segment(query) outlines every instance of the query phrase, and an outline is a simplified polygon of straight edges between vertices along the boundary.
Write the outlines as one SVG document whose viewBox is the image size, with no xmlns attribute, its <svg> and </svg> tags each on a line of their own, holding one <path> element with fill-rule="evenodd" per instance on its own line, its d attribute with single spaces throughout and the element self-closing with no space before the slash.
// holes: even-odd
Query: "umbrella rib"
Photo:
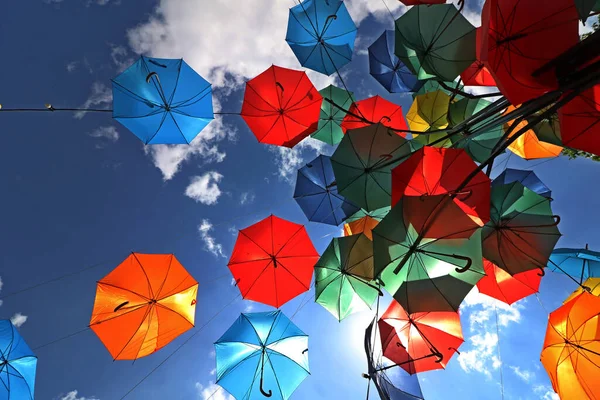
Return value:
<svg viewBox="0 0 600 400">
<path fill-rule="evenodd" d="M 171 109 L 183 107 L 187 107 L 193 105 L 197 103 L 203 99 L 211 93 L 212 86 L 210 84 L 205 87 L 199 92 L 193 96 L 187 99 L 175 104 L 171 104 Z"/>
<path fill-rule="evenodd" d="M 157 107 L 163 107 L 164 105 L 155 102 L 145 98 L 139 95 L 132 91 L 113 79 L 112 82 L 115 85 L 121 90 L 124 95 L 126 95 L 131 98 L 140 102 L 146 103 L 150 103 Z"/>
<path fill-rule="evenodd" d="M 271 257 L 271 253 L 266 250 L 256 242 L 242 230 L 239 233 L 243 235 L 254 244 L 259 248 L 266 254 Z M 255 260 L 251 260 L 249 261 L 253 261 Z"/>
<path fill-rule="evenodd" d="M 284 269 L 299 283 L 305 288 L 310 291 L 310 287 L 305 285 L 305 284 L 298 279 L 284 264 L 280 262 L 278 264 Z"/>
<path fill-rule="evenodd" d="M 272 108 L 274 112 L 277 112 L 277 108 L 274 106 L 269 102 L 262 97 L 256 89 L 251 85 L 251 81 L 249 81 L 246 83 L 246 87 L 251 89 L 257 96 L 259 98 L 266 104 Z M 250 104 L 251 106 L 251 103 L 247 103 L 245 104 Z"/>
<path fill-rule="evenodd" d="M 152 306 L 148 306 L 146 311 L 140 323 L 126 343 L 123 346 L 119 352 L 114 359 L 115 361 L 130 343 L 131 341 L 139 330 L 148 317 L 152 308 Z M 136 354 L 136 358 L 137 360 L 137 356 Z"/>
</svg>

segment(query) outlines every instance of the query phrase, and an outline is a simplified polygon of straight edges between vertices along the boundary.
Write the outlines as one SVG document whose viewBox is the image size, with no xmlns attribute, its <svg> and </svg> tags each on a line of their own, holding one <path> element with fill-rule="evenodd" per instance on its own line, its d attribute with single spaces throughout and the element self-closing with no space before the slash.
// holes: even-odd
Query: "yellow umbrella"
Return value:
<svg viewBox="0 0 600 400">
<path fill-rule="evenodd" d="M 582 288 L 584 287 L 589 288 L 591 294 L 596 296 L 600 296 L 600 278 L 589 278 L 583 283 L 583 287 L 579 287 L 562 303 L 565 304 L 587 290 Z"/>
<path fill-rule="evenodd" d="M 450 95 L 440 90 L 428 92 L 415 96 L 414 100 L 406 116 L 410 130 L 420 132 L 428 132 L 443 129 L 449 126 L 448 117 L 448 109 L 451 99 Z M 445 132 L 440 133 L 424 135 L 413 134 L 413 139 L 418 142 L 427 145 L 445 136 Z M 443 141 L 435 144 L 435 147 L 448 147 L 452 144 L 449 138 Z"/>
</svg>

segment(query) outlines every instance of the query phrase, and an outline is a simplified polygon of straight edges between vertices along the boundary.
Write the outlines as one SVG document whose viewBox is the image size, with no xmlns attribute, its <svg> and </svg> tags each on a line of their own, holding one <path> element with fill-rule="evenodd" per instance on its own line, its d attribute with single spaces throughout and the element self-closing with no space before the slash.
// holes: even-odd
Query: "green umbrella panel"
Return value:
<svg viewBox="0 0 600 400">
<path fill-rule="evenodd" d="M 379 209 L 376 209 L 372 211 L 367 211 L 362 209 L 352 215 L 346 219 L 346 223 L 354 222 L 361 219 L 361 218 L 368 217 L 372 218 L 380 222 L 389 212 L 392 207 L 388 206 L 387 207 L 383 207 Z"/>
<path fill-rule="evenodd" d="M 346 114 L 344 110 L 348 110 L 354 101 L 352 93 L 332 85 L 330 85 L 319 92 L 323 98 L 317 130 L 311 136 L 315 139 L 320 140 L 331 145 L 336 145 L 342 140 L 344 133 L 340 125 Z M 335 105 L 330 103 L 326 100 L 331 100 Z"/>
<path fill-rule="evenodd" d="M 559 146 L 563 146 L 563 143 L 560 128 L 560 123 L 558 113 L 552 113 L 533 126 L 532 129 L 535 133 L 538 139 L 542 142 L 553 144 Z M 543 110 L 533 115 L 534 118 L 541 113 L 542 113 L 546 110 Z"/>
<path fill-rule="evenodd" d="M 463 96 L 456 94 L 442 86 L 439 81 L 431 79 L 433 80 L 427 80 L 421 88 L 417 92 L 413 93 L 413 100 L 417 96 L 425 93 L 439 90 L 451 96 L 454 95 L 454 100 L 459 100 L 463 98 Z M 464 86 L 458 82 L 443 82 L 447 86 L 453 88 L 457 90 L 463 91 Z"/>
<path fill-rule="evenodd" d="M 315 301 L 321 305 L 340 321 L 351 314 L 371 308 L 380 291 L 372 280 L 374 275 L 373 256 L 373 244 L 364 234 L 359 234 L 333 239 L 315 266 Z"/>
<path fill-rule="evenodd" d="M 406 45 L 399 29 L 395 28 L 395 33 L 394 53 L 403 64 L 420 80 L 435 78 L 435 75 L 429 74 L 422 69 L 421 62 L 415 50 L 412 49 Z M 395 21 L 397 25 L 399 20 Z"/>
<path fill-rule="evenodd" d="M 585 23 L 591 12 L 600 12 L 600 0 L 574 0 L 575 5 L 577 9 L 579 16 L 582 22 Z"/>
</svg>

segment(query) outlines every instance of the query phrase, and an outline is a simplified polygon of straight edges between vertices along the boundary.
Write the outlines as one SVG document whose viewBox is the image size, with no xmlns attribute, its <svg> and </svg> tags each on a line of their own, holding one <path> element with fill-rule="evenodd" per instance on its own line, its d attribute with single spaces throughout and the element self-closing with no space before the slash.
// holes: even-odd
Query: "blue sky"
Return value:
<svg viewBox="0 0 600 400">
<path fill-rule="evenodd" d="M 4 186 L 0 198 L 0 243 L 0 297 L 100 262 L 97 268 L 4 299 L 0 307 L 0 318 L 14 318 L 32 349 L 87 327 L 97 282 L 131 252 L 174 253 L 200 283 L 196 324 L 201 327 L 238 294 L 225 267 L 237 232 L 271 213 L 306 225 L 319 253 L 341 229 L 307 222 L 292 198 L 295 170 L 321 152 L 329 153 L 332 149 L 308 140 L 293 151 L 260 145 L 236 115 L 212 122 L 191 147 L 146 147 L 107 115 L 37 114 L 5 114 L 0 115 L 3 138 L 0 175 Z M 0 77 L 0 101 L 5 107 L 54 105 L 106 107 L 110 106 L 110 79 L 137 57 L 136 53 L 184 59 L 215 86 L 215 108 L 236 112 L 240 109 L 244 81 L 274 64 L 298 69 L 297 62 L 284 40 L 288 9 L 295 2 L 262 0 L 247 1 L 141 0 L 32 0 L 4 4 L 0 36 L 5 59 Z M 471 295 L 461 310 L 465 343 L 446 371 L 423 373 L 420 378 L 426 398 L 501 399 L 501 375 L 506 399 L 553 399 L 549 381 L 538 359 L 547 323 L 544 309 L 533 296 L 510 308 L 497 304 L 500 324 L 498 338 L 493 304 L 483 296 Z M 87 331 L 35 351 L 39 358 L 35 398 L 53 400 L 119 399 L 192 334 L 187 332 L 160 352 L 135 362 L 114 362 L 94 333 Z M 311 374 L 292 396 L 295 400 L 329 398 L 363 399 L 367 382 L 359 376 L 366 368 L 362 348 L 363 332 L 373 313 L 355 314 L 340 324 L 321 307 L 310 301 L 293 319 L 309 336 Z M 270 308 L 237 299 L 130 395 L 129 399 L 206 399 L 215 389 L 213 344 L 242 311 L 262 311 Z M 532 167 L 553 191 L 555 213 L 561 214 L 562 247 L 589 245 L 600 249 L 596 226 L 600 219 L 592 200 L 600 195 L 596 184 L 600 163 L 559 158 L 542 164 L 505 156 L 501 158 L 511 167 Z M 354 61 L 342 70 L 344 80 L 360 99 L 377 93 L 408 108 L 411 96 L 387 95 L 368 74 L 365 48 L 385 29 L 392 29 L 392 20 L 381 0 L 346 0 L 351 13 L 360 26 Z M 574 287 L 566 277 L 548 273 L 542 284 L 540 299 L 548 311 L 558 306 Z M 282 307 L 290 317 L 302 302 L 313 296 L 312 290 Z M 330 81 L 320 74 L 309 74 L 319 89 Z M 477 0 L 468 2 L 468 17 L 476 19 Z M 386 0 L 396 17 L 400 12 L 396 1 Z M 222 390 L 211 399 L 228 399 Z M 496 358 L 499 344 L 502 363 Z"/>
</svg>

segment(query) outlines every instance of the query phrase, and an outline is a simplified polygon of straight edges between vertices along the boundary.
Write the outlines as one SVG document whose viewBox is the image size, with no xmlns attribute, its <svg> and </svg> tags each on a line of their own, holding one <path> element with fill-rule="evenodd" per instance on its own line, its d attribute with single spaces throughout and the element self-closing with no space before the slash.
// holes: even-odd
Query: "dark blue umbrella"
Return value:
<svg viewBox="0 0 600 400">
<path fill-rule="evenodd" d="M 383 87 L 391 93 L 410 92 L 418 91 L 423 85 L 424 81 L 420 81 L 410 70 L 404 63 L 402 63 L 394 53 L 394 30 L 387 30 L 368 48 L 370 73 Z"/>
<path fill-rule="evenodd" d="M 34 396 L 35 374 L 36 374 L 37 358 L 26 343 L 10 320 L 0 320 L 0 399 L 6 399 L 33 400 Z"/>
<path fill-rule="evenodd" d="M 506 169 L 492 181 L 492 186 L 509 184 L 515 182 L 520 182 L 522 185 L 540 195 L 547 198 L 551 198 L 551 191 L 538 177 L 533 171 L 513 169 Z"/>
<path fill-rule="evenodd" d="M 302 66 L 327 75 L 331 74 L 351 61 L 357 29 L 348 12 L 343 2 L 339 0 L 306 0 L 290 9 L 286 40 Z"/>
<path fill-rule="evenodd" d="M 212 90 L 210 84 L 181 59 L 160 59 L 143 56 L 112 81 L 113 93 L 113 117 L 132 132 L 146 144 L 189 144 L 214 117 L 212 102 Z"/>
<path fill-rule="evenodd" d="M 336 226 L 342 224 L 346 218 L 360 210 L 358 206 L 346 199 L 338 193 L 337 187 L 330 158 L 329 156 L 320 155 L 298 171 L 294 197 L 297 202 L 307 217 L 309 221 L 318 222 Z"/>
</svg>

